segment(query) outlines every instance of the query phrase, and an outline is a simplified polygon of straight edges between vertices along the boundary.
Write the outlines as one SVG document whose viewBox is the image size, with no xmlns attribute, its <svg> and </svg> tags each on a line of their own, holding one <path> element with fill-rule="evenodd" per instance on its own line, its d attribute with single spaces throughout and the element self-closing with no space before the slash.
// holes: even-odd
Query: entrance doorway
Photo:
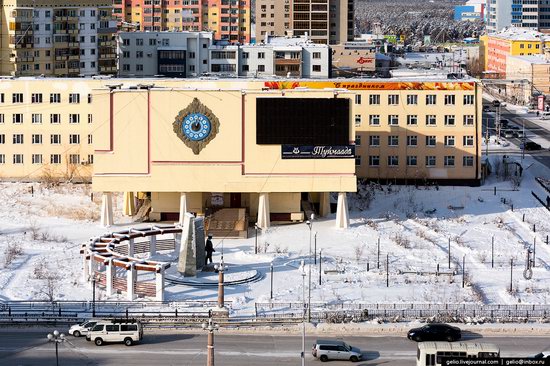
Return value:
<svg viewBox="0 0 550 366">
<path fill-rule="evenodd" d="M 241 193 L 230 193 L 230 208 L 241 208 Z"/>
</svg>

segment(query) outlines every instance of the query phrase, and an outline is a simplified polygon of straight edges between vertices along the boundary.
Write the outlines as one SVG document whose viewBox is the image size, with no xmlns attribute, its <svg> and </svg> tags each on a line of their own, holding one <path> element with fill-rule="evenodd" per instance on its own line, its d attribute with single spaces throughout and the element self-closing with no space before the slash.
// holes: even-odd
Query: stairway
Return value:
<svg viewBox="0 0 550 366">
<path fill-rule="evenodd" d="M 205 228 L 207 235 L 211 235 L 215 238 L 247 238 L 248 232 L 248 219 L 245 208 L 225 208 L 217 211 L 205 220 Z"/>
</svg>

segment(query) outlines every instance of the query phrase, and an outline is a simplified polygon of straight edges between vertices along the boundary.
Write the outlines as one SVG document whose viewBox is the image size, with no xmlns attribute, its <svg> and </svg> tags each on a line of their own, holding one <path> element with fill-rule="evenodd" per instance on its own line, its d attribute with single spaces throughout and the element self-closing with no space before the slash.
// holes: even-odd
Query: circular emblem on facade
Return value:
<svg viewBox="0 0 550 366">
<path fill-rule="evenodd" d="M 199 113 L 192 113 L 185 117 L 182 123 L 182 128 L 183 132 L 190 140 L 195 141 L 201 141 L 208 137 L 212 129 L 211 123 L 207 116 L 203 114 Z"/>
</svg>

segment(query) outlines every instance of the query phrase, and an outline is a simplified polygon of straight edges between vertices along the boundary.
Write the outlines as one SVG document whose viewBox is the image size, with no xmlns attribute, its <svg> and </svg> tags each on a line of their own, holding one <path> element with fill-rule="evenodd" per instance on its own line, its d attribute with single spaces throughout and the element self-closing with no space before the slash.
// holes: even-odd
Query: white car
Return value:
<svg viewBox="0 0 550 366">
<path fill-rule="evenodd" d="M 99 320 L 88 320 L 78 324 L 74 325 L 70 327 L 68 333 L 74 336 L 75 337 L 79 337 L 85 335 L 89 332 L 89 330 L 95 326 L 98 321 Z"/>
</svg>

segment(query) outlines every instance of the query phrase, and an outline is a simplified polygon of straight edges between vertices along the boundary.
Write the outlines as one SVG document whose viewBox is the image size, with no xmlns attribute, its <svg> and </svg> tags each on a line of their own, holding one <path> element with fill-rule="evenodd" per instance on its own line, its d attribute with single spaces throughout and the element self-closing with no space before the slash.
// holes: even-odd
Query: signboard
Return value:
<svg viewBox="0 0 550 366">
<path fill-rule="evenodd" d="M 545 100 L 545 96 L 544 95 L 540 95 L 539 97 L 538 95 L 538 110 L 540 111 L 544 111 Z"/>
<path fill-rule="evenodd" d="M 339 146 L 304 146 L 286 145 L 282 145 L 282 159 L 330 159 L 351 158 L 355 158 L 355 145 Z"/>
<path fill-rule="evenodd" d="M 386 35 L 382 36 L 389 42 L 387 43 L 397 44 L 397 36 L 395 35 Z"/>
<path fill-rule="evenodd" d="M 345 82 L 337 81 L 333 82 L 329 81 L 268 81 L 263 84 L 267 88 L 276 90 L 301 88 L 318 89 L 329 89 L 334 88 L 338 89 L 359 90 L 450 90 L 475 91 L 475 82 L 359 82 L 355 81 Z"/>
<path fill-rule="evenodd" d="M 374 57 L 364 57 L 362 56 L 358 58 L 356 62 L 361 65 L 366 64 L 373 64 L 374 62 Z"/>
<path fill-rule="evenodd" d="M 214 206 L 223 206 L 224 204 L 224 198 L 223 193 L 212 193 L 211 196 L 211 205 Z"/>
</svg>

